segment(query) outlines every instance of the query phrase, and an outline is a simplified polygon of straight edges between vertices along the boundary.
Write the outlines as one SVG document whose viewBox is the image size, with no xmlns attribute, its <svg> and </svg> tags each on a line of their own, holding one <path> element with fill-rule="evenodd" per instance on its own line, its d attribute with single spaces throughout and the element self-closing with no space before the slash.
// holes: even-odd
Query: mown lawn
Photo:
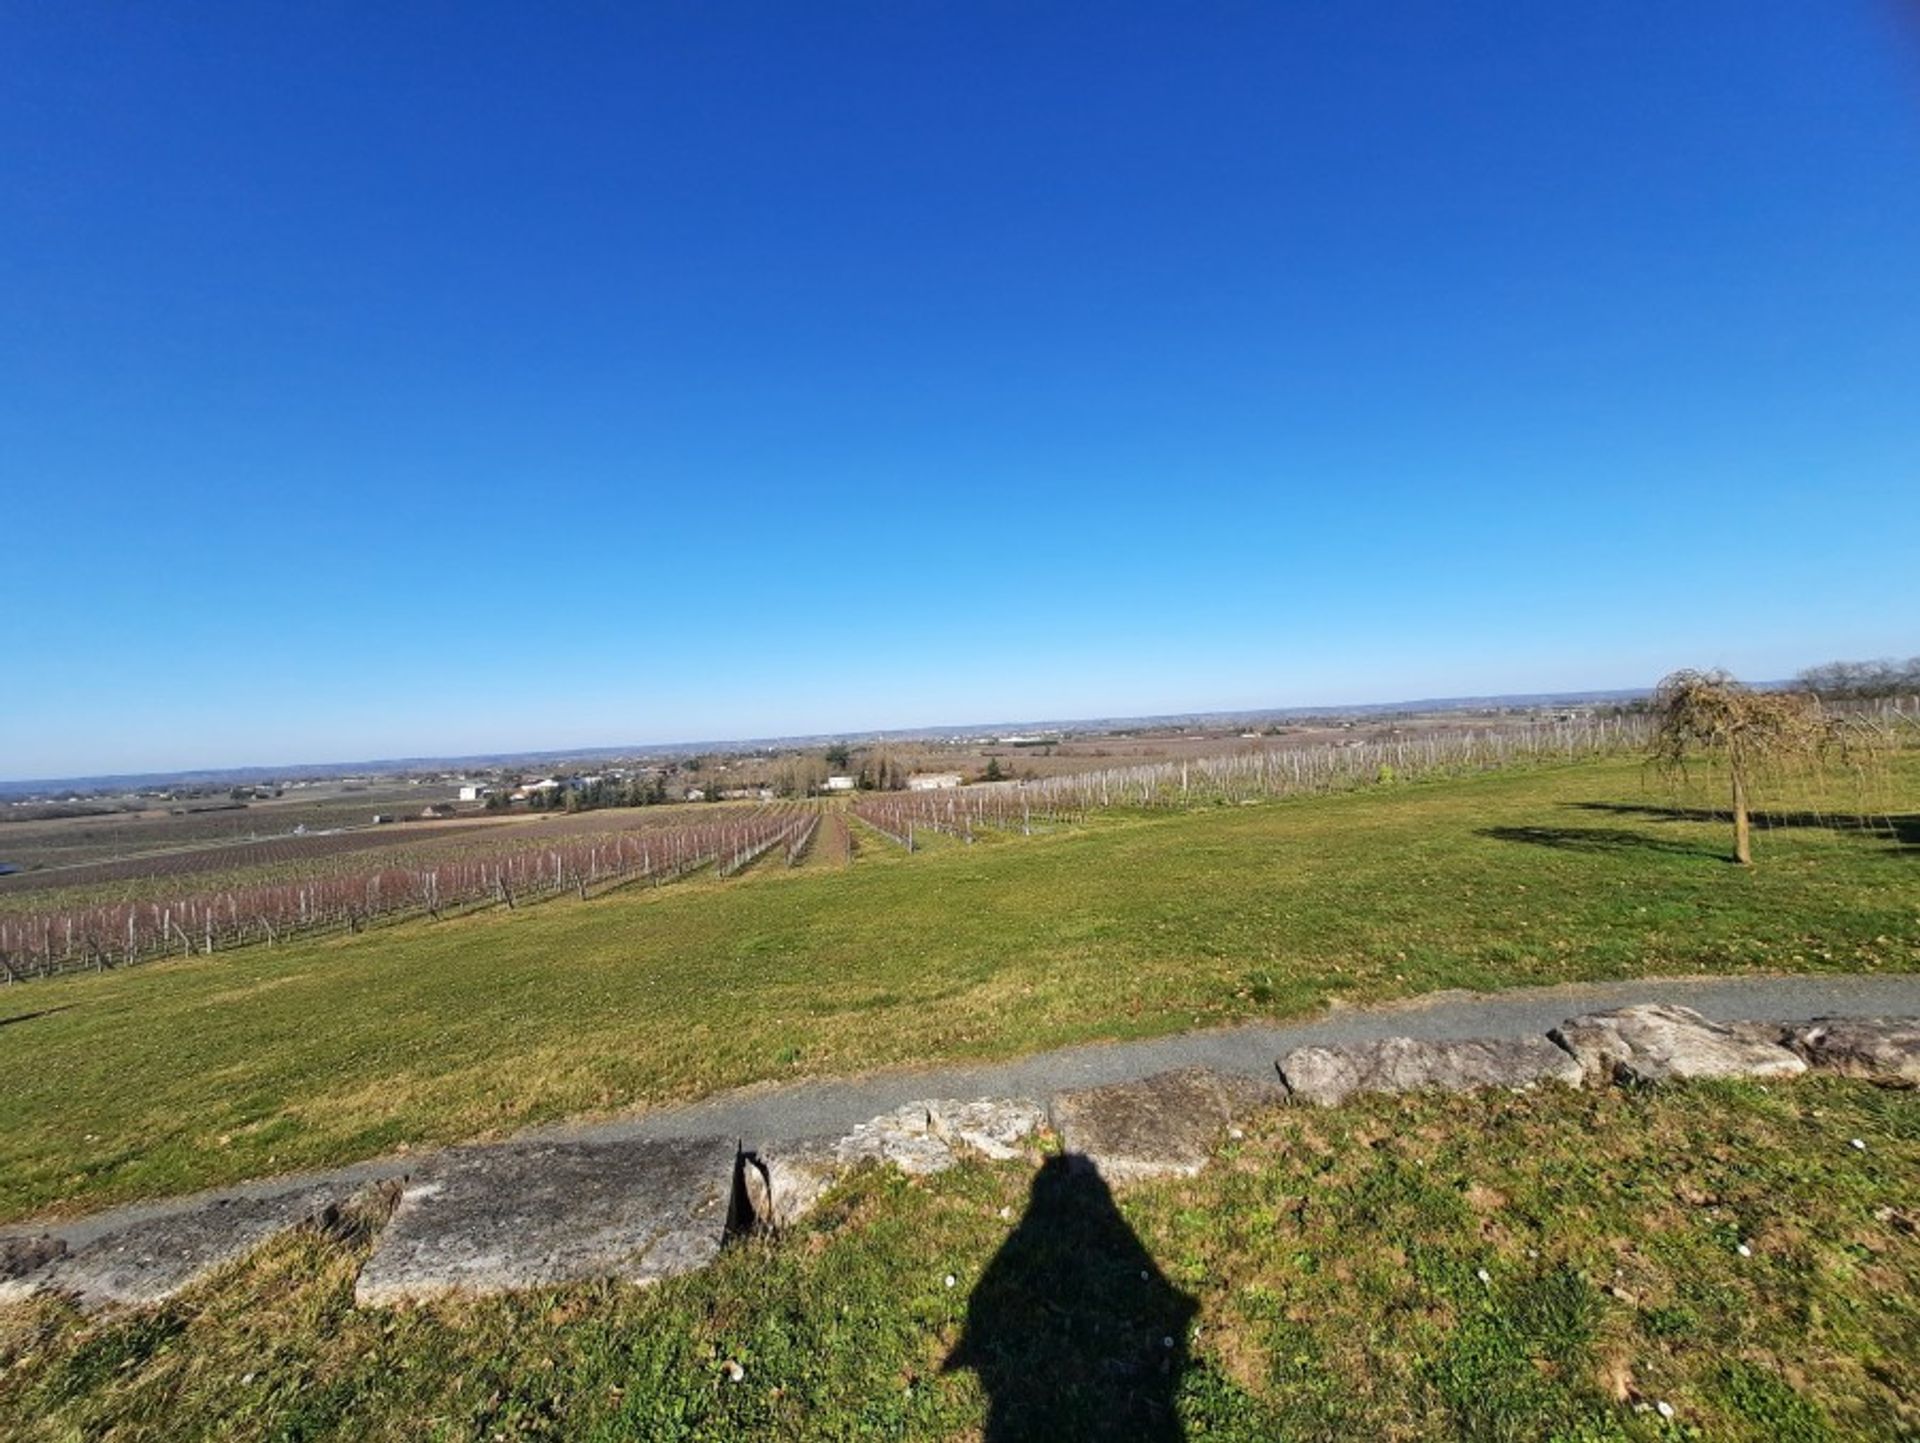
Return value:
<svg viewBox="0 0 1920 1443">
<path fill-rule="evenodd" d="M 1129 1439 L 1821 1440 L 1913 1436 L 1920 1422 L 1920 1096 L 1822 1078 L 1781 1085 L 1371 1100 L 1333 1113 L 1283 1107 L 1255 1120 L 1199 1178 L 1138 1185 L 1118 1196 L 1054 1159 L 968 1165 L 928 1182 L 870 1168 L 849 1178 L 796 1233 L 729 1248 L 713 1268 L 647 1291 L 603 1284 L 389 1312 L 352 1308 L 365 1236 L 292 1235 L 161 1308 L 90 1322 L 49 1300 L 0 1311 L 0 1435 L 23 1439 L 629 1439 L 663 1443 L 696 1438 Z"/>
<path fill-rule="evenodd" d="M 748 876 L 385 929 L 354 937 L 21 986 L 0 994 L 0 1219 L 21 1218 L 516 1129 L 534 1122 L 690 1098 L 731 1084 L 938 1059 L 1001 1056 L 1080 1040 L 1148 1034 L 1441 988 L 1748 969 L 1911 969 L 1920 964 L 1920 757 L 1906 756 L 1886 798 L 1906 819 L 1907 840 L 1812 825 L 1759 834 L 1753 870 L 1728 866 L 1722 826 L 1665 816 L 1634 762 L 1591 763 L 1185 814 L 1103 818 L 1049 835 L 934 846 L 911 858 L 864 837 L 852 868 L 754 869 Z"/>
</svg>

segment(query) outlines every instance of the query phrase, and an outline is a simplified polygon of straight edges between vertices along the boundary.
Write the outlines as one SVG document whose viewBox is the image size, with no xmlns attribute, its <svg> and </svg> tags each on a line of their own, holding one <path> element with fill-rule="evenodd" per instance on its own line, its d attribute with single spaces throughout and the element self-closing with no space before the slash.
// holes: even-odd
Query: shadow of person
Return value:
<svg viewBox="0 0 1920 1443">
<path fill-rule="evenodd" d="M 1034 1179 L 1026 1211 L 971 1292 L 963 1335 L 942 1370 L 973 1369 L 989 1396 L 986 1443 L 1085 1438 L 1120 1443 L 1130 1440 L 1175 1443 L 1185 1436 L 1174 1407 L 1197 1303 L 1166 1280 L 1117 1209 L 1106 1183 L 1084 1157 L 1049 1158 Z"/>
</svg>

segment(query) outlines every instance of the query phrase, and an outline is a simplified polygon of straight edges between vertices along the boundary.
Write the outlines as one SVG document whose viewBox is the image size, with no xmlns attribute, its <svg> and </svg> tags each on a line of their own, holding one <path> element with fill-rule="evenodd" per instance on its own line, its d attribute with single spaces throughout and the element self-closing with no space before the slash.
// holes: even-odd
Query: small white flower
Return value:
<svg viewBox="0 0 1920 1443">
<path fill-rule="evenodd" d="M 1747 1258 L 1752 1256 L 1751 1248 L 1744 1242 L 1737 1245 L 1736 1251 L 1740 1257 Z"/>
<path fill-rule="evenodd" d="M 1850 1140 L 1850 1145 L 1853 1149 L 1863 1151 L 1866 1149 L 1866 1143 L 1861 1138 L 1854 1138 Z"/>
<path fill-rule="evenodd" d="M 1658 1400 L 1655 1405 L 1655 1409 L 1663 1419 L 1671 1420 L 1675 1415 L 1675 1410 L 1671 1404 L 1665 1400 Z"/>
<path fill-rule="evenodd" d="M 944 1286 L 949 1289 L 955 1288 L 957 1282 L 956 1276 L 952 1274 L 947 1274 L 944 1279 Z"/>
<path fill-rule="evenodd" d="M 1476 1276 L 1483 1285 L 1490 1285 L 1491 1279 L 1490 1274 L 1486 1268 L 1481 1268 L 1476 1270 Z"/>
</svg>

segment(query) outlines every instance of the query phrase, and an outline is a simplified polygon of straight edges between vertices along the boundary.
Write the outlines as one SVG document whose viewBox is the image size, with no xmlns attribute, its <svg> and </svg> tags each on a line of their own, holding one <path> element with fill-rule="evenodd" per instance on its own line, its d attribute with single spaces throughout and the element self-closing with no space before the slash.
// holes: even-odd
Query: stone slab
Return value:
<svg viewBox="0 0 1920 1443">
<path fill-rule="evenodd" d="M 1364 1093 L 1459 1092 L 1488 1087 L 1529 1088 L 1549 1081 L 1578 1087 L 1584 1074 L 1579 1061 L 1544 1037 L 1426 1041 L 1396 1037 L 1372 1042 L 1295 1049 L 1279 1061 L 1279 1072 L 1296 1100 L 1333 1107 Z"/>
<path fill-rule="evenodd" d="M 1613 1081 L 1647 1083 L 1708 1078 L 1789 1078 L 1806 1072 L 1808 1063 L 1753 1024 L 1726 1024 L 1713 1021 L 1692 1009 L 1664 1004 L 1644 1004 L 1567 1019 L 1549 1035 L 1578 1060 L 1587 1081 L 1598 1084 Z"/>
<path fill-rule="evenodd" d="M 160 1302 L 251 1252 L 273 1236 L 333 1212 L 351 1198 L 351 1187 L 299 1187 L 279 1194 L 216 1198 L 200 1205 L 134 1221 L 101 1234 L 56 1256 L 8 1286 L 11 1297 L 26 1292 L 57 1292 L 68 1296 L 87 1312 L 114 1305 L 137 1306 Z"/>
<path fill-rule="evenodd" d="M 733 1194 L 737 1147 L 728 1137 L 520 1144 L 452 1150 L 408 1182 L 357 1281 L 356 1302 L 383 1305 L 455 1294 L 475 1295 L 594 1279 L 645 1283 L 701 1267 L 715 1258 L 725 1238 Z"/>
<path fill-rule="evenodd" d="M 63 1239 L 43 1233 L 39 1234 L 16 1234 L 0 1237 L 0 1303 L 13 1301 L 30 1296 L 38 1287 L 36 1275 L 67 1254 L 68 1246 Z"/>
<path fill-rule="evenodd" d="M 843 1170 L 836 1154 L 836 1143 L 830 1139 L 792 1144 L 778 1144 L 746 1156 L 741 1172 L 743 1215 L 739 1224 L 755 1230 L 779 1230 L 792 1226 L 809 1214 Z"/>
<path fill-rule="evenodd" d="M 1109 1181 L 1198 1173 L 1209 1160 L 1222 1135 L 1236 1119 L 1257 1106 L 1284 1100 L 1285 1093 L 1278 1085 L 1260 1085 L 1241 1078 L 1226 1078 L 1206 1068 L 1183 1068 L 1136 1081 L 1061 1092 L 1050 1103 L 1051 1120 L 1067 1154 L 1085 1158 Z"/>
<path fill-rule="evenodd" d="M 1782 1042 L 1815 1069 L 1902 1088 L 1920 1087 L 1920 1018 L 1822 1018 L 1803 1023 L 1789 1024 L 1780 1029 Z"/>
<path fill-rule="evenodd" d="M 841 1166 L 850 1167 L 868 1159 L 895 1166 L 912 1175 L 930 1175 L 952 1167 L 966 1151 L 1001 1160 L 1016 1156 L 1024 1140 L 1046 1125 L 1046 1113 L 1037 1103 L 1024 1099 L 980 1099 L 969 1101 L 942 1099 L 910 1103 L 858 1126 L 837 1144 L 834 1155 Z"/>
</svg>

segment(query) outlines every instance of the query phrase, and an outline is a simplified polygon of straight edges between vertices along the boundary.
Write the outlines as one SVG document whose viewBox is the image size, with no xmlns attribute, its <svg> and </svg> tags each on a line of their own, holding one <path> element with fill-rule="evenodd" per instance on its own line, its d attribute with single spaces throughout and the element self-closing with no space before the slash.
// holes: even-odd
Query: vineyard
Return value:
<svg viewBox="0 0 1920 1443">
<path fill-rule="evenodd" d="M 162 899 L 127 901 L 0 915 L 0 971 L 9 981 L 288 939 L 344 931 L 409 917 L 434 918 L 487 906 L 511 907 L 570 891 L 582 897 L 634 882 L 662 885 L 711 866 L 719 877 L 733 876 L 779 848 L 790 866 L 801 861 L 820 821 L 817 806 L 791 803 L 588 836 L 553 836 L 508 850 L 198 892 Z"/>
<path fill-rule="evenodd" d="M 1361 785 L 1492 769 L 1525 762 L 1609 754 L 1644 746 L 1648 734 L 1644 717 L 1626 716 L 1504 730 L 1432 734 L 1417 738 L 1356 742 L 1350 745 L 1265 750 L 1080 772 L 1020 782 L 1002 782 L 938 791 L 879 794 L 856 800 L 851 809 L 864 823 L 911 851 L 917 832 L 933 832 L 971 842 L 982 829 L 1030 835 L 1035 825 L 1076 821 L 1097 810 L 1231 804 L 1341 790 Z"/>
<path fill-rule="evenodd" d="M 705 869 L 729 879 L 776 851 L 790 868 L 805 859 L 824 823 L 828 854 L 852 862 L 848 816 L 912 853 L 918 836 L 932 833 L 970 843 L 982 832 L 1028 836 L 1037 828 L 1081 822 L 1096 811 L 1234 805 L 1544 762 L 1642 751 L 1649 731 L 1644 716 L 1626 715 L 1491 730 L 1447 732 L 1307 747 L 1272 748 L 937 790 L 861 794 L 843 810 L 814 801 L 679 811 L 622 822 L 584 815 L 508 828 L 483 828 L 373 867 L 362 856 L 307 857 L 284 872 L 241 874 L 222 887 L 203 875 L 150 878 L 143 896 L 43 904 L 36 910 L 0 910 L 0 976 L 9 981 L 341 931 L 412 917 L 439 918 L 484 907 L 508 908 L 570 892 L 582 898 L 636 881 L 660 886 Z M 1871 711 L 1909 741 L 1920 737 L 1920 712 L 1876 704 Z"/>
</svg>

